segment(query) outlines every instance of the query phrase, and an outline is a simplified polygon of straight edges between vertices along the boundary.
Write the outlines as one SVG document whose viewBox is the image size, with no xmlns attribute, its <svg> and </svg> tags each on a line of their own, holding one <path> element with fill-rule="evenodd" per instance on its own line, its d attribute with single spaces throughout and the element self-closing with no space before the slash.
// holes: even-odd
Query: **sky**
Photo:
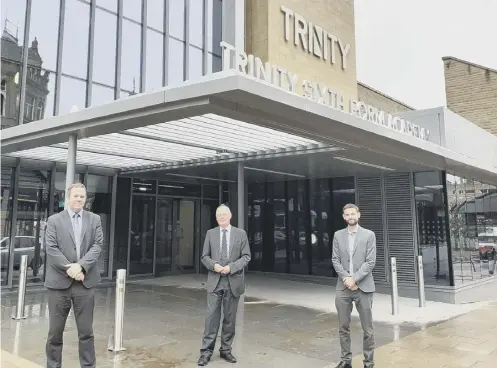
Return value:
<svg viewBox="0 0 497 368">
<path fill-rule="evenodd" d="M 497 70 L 497 0 L 355 0 L 355 8 L 357 63 L 357 80 L 417 109 L 422 109 L 446 105 L 442 56 L 451 56 Z"/>
</svg>

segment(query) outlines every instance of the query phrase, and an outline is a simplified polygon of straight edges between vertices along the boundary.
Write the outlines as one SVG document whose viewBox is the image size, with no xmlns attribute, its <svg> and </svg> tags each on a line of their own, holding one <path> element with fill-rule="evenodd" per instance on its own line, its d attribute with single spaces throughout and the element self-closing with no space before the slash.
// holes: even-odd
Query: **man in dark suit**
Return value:
<svg viewBox="0 0 497 368">
<path fill-rule="evenodd" d="M 347 228 L 335 232 L 333 241 L 332 262 L 338 276 L 335 301 L 339 322 L 339 330 L 341 350 L 341 362 L 336 368 L 352 368 L 351 340 L 350 335 L 351 312 L 354 303 L 359 314 L 364 336 L 363 341 L 364 367 L 369 368 L 374 367 L 374 353 L 375 345 L 372 312 L 373 294 L 375 290 L 375 285 L 372 273 L 376 259 L 376 240 L 375 233 L 358 225 L 360 215 L 359 208 L 353 204 L 347 204 L 343 209 L 343 217 L 347 224 Z"/>
<path fill-rule="evenodd" d="M 206 235 L 201 261 L 208 270 L 207 289 L 207 315 L 205 321 L 205 328 L 200 351 L 201 355 L 198 361 L 199 366 L 207 365 L 213 353 L 219 328 L 221 316 L 221 303 L 223 309 L 224 317 L 221 338 L 220 356 L 229 363 L 236 363 L 236 358 L 231 354 L 232 345 L 234 338 L 237 309 L 240 296 L 245 292 L 244 270 L 251 258 L 251 254 L 247 236 L 245 231 L 230 225 L 232 215 L 230 209 L 225 205 L 220 205 L 216 211 L 216 218 L 219 226 L 208 231 Z"/>
<path fill-rule="evenodd" d="M 48 289 L 49 329 L 46 346 L 47 368 L 58 368 L 62 366 L 63 333 L 68 315 L 72 305 L 77 326 L 79 342 L 79 358 L 81 367 L 96 367 L 93 327 L 94 297 L 94 288 L 101 280 L 97 264 L 103 240 L 100 216 L 83 210 L 86 199 L 86 189 L 82 183 L 71 184 L 67 191 L 67 209 L 62 212 L 52 216 L 48 219 L 45 237 L 46 247 L 46 274 L 45 285 Z"/>
</svg>

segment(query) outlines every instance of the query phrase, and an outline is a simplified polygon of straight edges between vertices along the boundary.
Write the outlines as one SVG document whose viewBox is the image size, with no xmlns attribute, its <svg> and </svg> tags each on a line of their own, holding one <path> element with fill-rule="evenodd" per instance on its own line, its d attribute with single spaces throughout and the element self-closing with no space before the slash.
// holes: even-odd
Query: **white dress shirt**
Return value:
<svg viewBox="0 0 497 368">
<path fill-rule="evenodd" d="M 227 248 L 227 255 L 229 259 L 230 249 L 230 239 L 231 229 L 231 225 L 228 225 L 227 229 L 226 227 L 227 233 L 226 232 Z M 222 226 L 221 228 L 220 226 L 220 251 L 222 251 L 223 229 Z"/>
</svg>

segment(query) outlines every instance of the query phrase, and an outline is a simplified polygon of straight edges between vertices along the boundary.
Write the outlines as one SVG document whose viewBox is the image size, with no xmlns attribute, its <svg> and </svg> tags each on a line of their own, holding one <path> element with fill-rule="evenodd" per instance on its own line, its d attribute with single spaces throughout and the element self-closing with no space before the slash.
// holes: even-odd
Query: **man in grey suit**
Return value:
<svg viewBox="0 0 497 368">
<path fill-rule="evenodd" d="M 244 269 L 252 258 L 247 236 L 245 231 L 230 225 L 232 215 L 230 209 L 225 205 L 220 205 L 216 211 L 216 218 L 219 226 L 208 231 L 205 238 L 204 246 L 201 261 L 208 270 L 207 289 L 207 315 L 205 321 L 205 328 L 200 350 L 201 355 L 198 361 L 199 366 L 207 365 L 213 353 L 219 328 L 221 316 L 221 304 L 223 309 L 224 316 L 222 328 L 220 354 L 223 359 L 231 363 L 237 363 L 236 359 L 231 352 L 232 344 L 234 339 L 237 309 L 240 296 L 245 292 Z"/>
<path fill-rule="evenodd" d="M 79 344 L 79 358 L 81 367 L 96 367 L 93 327 L 94 297 L 94 286 L 99 283 L 101 279 L 97 264 L 103 240 L 101 221 L 99 216 L 83 210 L 86 199 L 86 189 L 82 183 L 71 184 L 67 191 L 67 197 L 68 205 L 66 210 L 52 216 L 48 219 L 45 237 L 47 260 L 45 285 L 48 290 L 49 328 L 46 346 L 47 368 L 58 368 L 62 366 L 63 333 L 68 315 L 72 305 L 74 313 L 78 332 Z"/>
<path fill-rule="evenodd" d="M 347 204 L 343 209 L 343 217 L 347 224 L 347 228 L 335 232 L 333 242 L 332 263 L 338 275 L 335 303 L 337 310 L 339 322 L 339 330 L 341 350 L 341 361 L 337 368 L 352 368 L 352 361 L 350 332 L 351 314 L 354 303 L 359 314 L 364 336 L 363 341 L 364 367 L 374 367 L 374 353 L 375 345 L 372 312 L 373 295 L 375 288 L 372 272 L 376 259 L 376 240 L 374 232 L 358 226 L 360 215 L 358 207 L 353 204 Z"/>
</svg>

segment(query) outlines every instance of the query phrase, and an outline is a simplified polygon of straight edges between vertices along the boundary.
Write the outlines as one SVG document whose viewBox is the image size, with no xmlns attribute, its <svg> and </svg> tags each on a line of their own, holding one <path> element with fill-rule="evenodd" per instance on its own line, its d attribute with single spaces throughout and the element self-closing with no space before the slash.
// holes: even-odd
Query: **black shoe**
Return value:
<svg viewBox="0 0 497 368">
<path fill-rule="evenodd" d="M 344 361 L 340 362 L 340 364 L 335 367 L 337 368 L 352 368 L 352 364 L 351 363 L 343 362 Z"/>
<path fill-rule="evenodd" d="M 221 352 L 220 354 L 221 358 L 225 360 L 230 363 L 236 363 L 237 361 L 235 357 L 229 352 Z"/>
<path fill-rule="evenodd" d="M 210 359 L 210 356 L 206 355 L 201 355 L 199 359 L 198 360 L 197 365 L 200 366 L 206 366 L 208 363 Z"/>
</svg>

